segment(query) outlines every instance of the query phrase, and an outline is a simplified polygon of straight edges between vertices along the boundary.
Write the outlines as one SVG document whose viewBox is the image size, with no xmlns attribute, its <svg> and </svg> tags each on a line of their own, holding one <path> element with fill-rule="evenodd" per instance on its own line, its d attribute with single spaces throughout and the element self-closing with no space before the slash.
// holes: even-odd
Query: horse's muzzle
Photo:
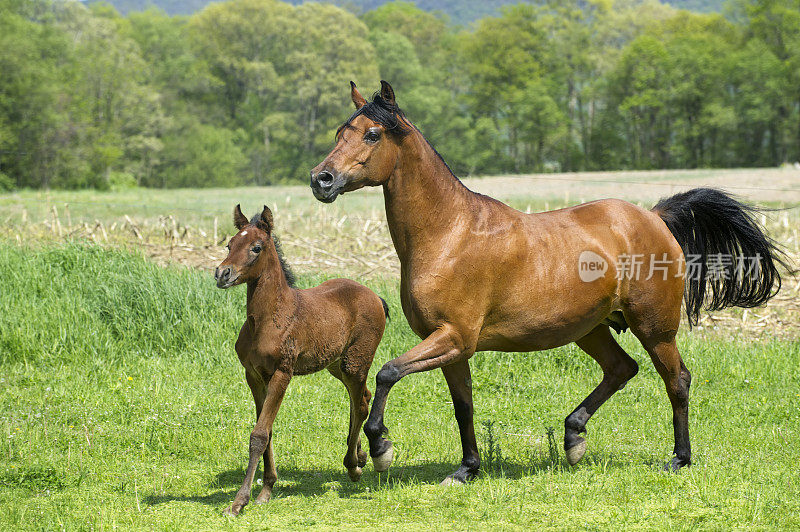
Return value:
<svg viewBox="0 0 800 532">
<path fill-rule="evenodd" d="M 315 198 L 325 203 L 332 203 L 339 195 L 344 185 L 343 179 L 332 172 L 327 170 L 323 170 L 315 174 L 313 172 L 311 175 L 310 185 Z"/>
</svg>

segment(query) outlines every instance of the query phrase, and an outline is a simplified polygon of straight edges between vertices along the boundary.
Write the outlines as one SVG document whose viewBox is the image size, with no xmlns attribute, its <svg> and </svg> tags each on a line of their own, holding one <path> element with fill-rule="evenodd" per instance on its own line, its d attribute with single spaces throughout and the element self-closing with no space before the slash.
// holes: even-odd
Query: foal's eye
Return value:
<svg viewBox="0 0 800 532">
<path fill-rule="evenodd" d="M 254 253 L 257 254 L 261 252 L 262 250 L 261 246 L 257 245 L 250 250 Z"/>
<path fill-rule="evenodd" d="M 378 141 L 380 137 L 380 132 L 373 130 L 369 130 L 364 136 L 364 138 L 365 142 L 370 143 L 374 143 Z"/>
</svg>

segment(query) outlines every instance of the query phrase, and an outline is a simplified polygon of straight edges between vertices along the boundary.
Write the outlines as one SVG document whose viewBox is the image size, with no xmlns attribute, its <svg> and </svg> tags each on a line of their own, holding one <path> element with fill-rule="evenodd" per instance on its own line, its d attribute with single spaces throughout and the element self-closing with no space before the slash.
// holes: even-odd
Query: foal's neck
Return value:
<svg viewBox="0 0 800 532">
<path fill-rule="evenodd" d="M 258 323 L 265 319 L 274 322 L 289 316 L 294 313 L 294 290 L 288 283 L 279 261 L 277 253 L 274 248 L 270 247 L 263 252 L 269 252 L 273 254 L 272 260 L 269 261 L 270 265 L 263 269 L 260 276 L 254 280 L 247 283 L 247 318 L 253 317 Z"/>
<path fill-rule="evenodd" d="M 393 173 L 387 182 L 383 185 L 387 219 L 393 241 L 402 263 L 412 247 L 420 243 L 422 238 L 434 241 L 444 236 L 453 229 L 455 220 L 468 212 L 469 202 L 475 194 L 464 186 L 453 174 L 444 161 L 418 131 L 414 131 L 403 142 L 403 146 Z"/>
</svg>

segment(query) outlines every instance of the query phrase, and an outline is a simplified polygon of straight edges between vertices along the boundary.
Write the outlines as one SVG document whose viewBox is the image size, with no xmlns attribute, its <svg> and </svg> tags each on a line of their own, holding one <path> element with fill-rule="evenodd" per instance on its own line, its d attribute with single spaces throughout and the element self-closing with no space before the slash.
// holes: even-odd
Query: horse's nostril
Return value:
<svg viewBox="0 0 800 532">
<path fill-rule="evenodd" d="M 320 186 L 324 188 L 329 188 L 333 185 L 334 177 L 329 171 L 323 171 L 317 174 L 317 181 Z"/>
</svg>

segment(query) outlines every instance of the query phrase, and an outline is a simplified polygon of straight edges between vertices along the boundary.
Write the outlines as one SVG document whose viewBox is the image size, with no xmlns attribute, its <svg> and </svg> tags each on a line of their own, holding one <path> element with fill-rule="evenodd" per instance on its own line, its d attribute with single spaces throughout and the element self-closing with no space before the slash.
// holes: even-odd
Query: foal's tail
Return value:
<svg viewBox="0 0 800 532">
<path fill-rule="evenodd" d="M 381 301 L 384 311 L 386 319 L 389 320 L 390 318 L 389 308 L 387 303 L 384 299 L 379 296 L 379 298 Z"/>
<path fill-rule="evenodd" d="M 690 326 L 697 324 L 701 308 L 716 310 L 731 306 L 754 307 L 765 303 L 779 291 L 782 279 L 776 266 L 780 265 L 790 272 L 789 260 L 778 244 L 767 235 L 755 219 L 760 209 L 740 202 L 722 191 L 709 188 L 697 188 L 660 200 L 653 209 L 663 220 L 683 250 L 686 261 L 686 285 L 684 298 Z"/>
</svg>

